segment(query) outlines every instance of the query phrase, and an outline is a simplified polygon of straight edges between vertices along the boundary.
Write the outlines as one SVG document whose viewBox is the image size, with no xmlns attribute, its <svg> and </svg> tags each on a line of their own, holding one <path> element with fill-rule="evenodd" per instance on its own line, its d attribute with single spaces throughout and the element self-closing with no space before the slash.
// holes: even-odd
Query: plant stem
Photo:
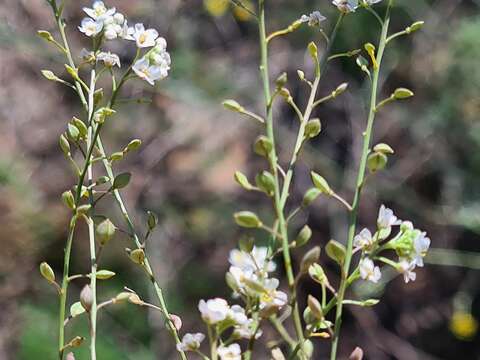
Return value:
<svg viewBox="0 0 480 360">
<path fill-rule="evenodd" d="M 292 310 L 296 334 L 302 350 L 304 339 L 303 332 L 298 304 L 295 295 L 295 278 L 293 272 L 291 258 L 289 249 L 288 234 L 286 223 L 280 197 L 280 189 L 277 165 L 278 161 L 275 145 L 275 138 L 273 128 L 273 118 L 271 102 L 270 80 L 268 66 L 268 54 L 265 23 L 265 5 L 264 0 L 259 0 L 259 30 L 261 57 L 260 71 L 262 76 L 265 102 L 267 104 L 266 109 L 266 130 L 267 136 L 272 144 L 272 149 L 268 157 L 269 159 L 270 167 L 274 177 L 274 206 L 281 236 L 284 262 L 289 286 L 295 300 Z"/>
<path fill-rule="evenodd" d="M 342 270 L 342 276 L 337 298 L 337 304 L 335 320 L 335 328 L 331 349 L 330 360 L 337 360 L 337 355 L 338 345 L 342 319 L 343 302 L 348 282 L 348 274 L 349 274 L 353 250 L 353 239 L 355 235 L 357 217 L 362 188 L 365 176 L 367 161 L 375 116 L 375 109 L 377 101 L 378 82 L 380 71 L 380 66 L 385 49 L 390 19 L 390 11 L 393 0 L 389 0 L 384 22 L 383 22 L 376 60 L 378 65 L 374 70 L 372 84 L 369 112 L 366 130 L 363 134 L 364 137 L 363 144 L 362 154 L 357 177 L 354 198 L 352 205 L 352 210 L 350 213 L 347 247 L 345 261 Z"/>
<path fill-rule="evenodd" d="M 96 334 L 97 312 L 96 280 L 97 263 L 96 256 L 95 230 L 94 222 L 91 216 L 89 216 L 87 221 L 88 225 L 91 267 L 90 285 L 92 293 L 92 306 L 89 313 L 90 317 L 90 348 L 91 360 L 96 360 Z M 95 139 L 93 135 L 94 127 L 95 127 L 93 118 L 94 110 L 95 74 L 95 69 L 91 69 L 91 78 L 88 97 L 88 112 L 89 124 L 86 144 L 87 142 L 87 149 L 93 148 Z M 89 187 L 93 182 L 93 170 L 90 158 L 86 158 L 87 170 L 87 179 Z M 90 188 L 89 192 L 90 204 L 93 206 L 94 201 L 92 191 Z M 90 212 L 93 212 L 94 208 L 90 208 Z M 96 127 L 100 128 L 100 124 Z"/>
</svg>

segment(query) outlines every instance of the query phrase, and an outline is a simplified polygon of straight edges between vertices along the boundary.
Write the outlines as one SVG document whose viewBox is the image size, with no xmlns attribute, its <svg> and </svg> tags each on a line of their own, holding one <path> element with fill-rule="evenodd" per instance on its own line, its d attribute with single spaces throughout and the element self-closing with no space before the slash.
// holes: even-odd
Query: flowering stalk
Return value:
<svg viewBox="0 0 480 360">
<path fill-rule="evenodd" d="M 374 67 L 371 91 L 369 112 L 366 129 L 364 135 L 362 154 L 357 177 L 354 197 L 350 214 L 347 248 L 341 276 L 341 281 L 337 297 L 337 303 L 335 319 L 334 335 L 332 341 L 330 360 L 337 360 L 337 352 L 340 332 L 342 319 L 343 302 L 348 284 L 349 274 L 353 250 L 353 242 L 355 234 L 357 217 L 362 189 L 364 184 L 367 162 L 376 112 L 375 111 L 377 101 L 378 81 L 380 73 L 380 69 L 386 45 L 390 20 L 390 12 L 393 0 L 389 0 L 385 17 L 383 21 L 381 34 L 376 59 L 377 66 Z"/>
</svg>

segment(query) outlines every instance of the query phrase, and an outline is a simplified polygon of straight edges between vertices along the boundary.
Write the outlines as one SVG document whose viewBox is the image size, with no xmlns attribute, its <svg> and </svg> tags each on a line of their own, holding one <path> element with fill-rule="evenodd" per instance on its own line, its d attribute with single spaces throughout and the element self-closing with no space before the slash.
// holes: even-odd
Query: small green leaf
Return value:
<svg viewBox="0 0 480 360">
<path fill-rule="evenodd" d="M 115 189 L 121 189 L 125 187 L 129 184 L 131 178 L 131 174 L 127 172 L 125 172 L 117 175 L 114 180 L 113 186 L 111 186 Z"/>
</svg>

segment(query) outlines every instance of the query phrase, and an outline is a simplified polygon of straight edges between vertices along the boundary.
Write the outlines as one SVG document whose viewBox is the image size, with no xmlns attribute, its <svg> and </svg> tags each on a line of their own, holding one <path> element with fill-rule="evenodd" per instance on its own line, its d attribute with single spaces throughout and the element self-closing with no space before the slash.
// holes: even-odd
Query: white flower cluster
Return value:
<svg viewBox="0 0 480 360">
<path fill-rule="evenodd" d="M 347 13 L 354 12 L 359 6 L 359 0 L 333 0 L 332 3 L 335 6 L 341 11 L 345 13 Z M 370 6 L 377 3 L 381 2 L 383 0 L 360 0 L 360 5 L 365 6 Z"/>
<path fill-rule="evenodd" d="M 370 230 L 365 228 L 354 238 L 354 247 L 362 252 L 362 258 L 359 265 L 360 276 L 364 279 L 376 283 L 380 280 L 381 276 L 380 268 L 374 264 L 373 260 L 379 251 L 386 249 L 395 250 L 398 256 L 398 262 L 383 261 L 393 266 L 402 274 L 406 283 L 416 280 L 416 274 L 413 270 L 417 267 L 423 267 L 424 263 L 423 259 L 428 251 L 431 241 L 426 235 L 426 233 L 414 228 L 413 224 L 409 221 L 400 221 L 394 214 L 392 210 L 382 205 L 379 211 L 377 222 L 377 231 L 373 236 Z M 387 238 L 391 235 L 392 226 L 400 225 L 400 230 L 398 234 L 384 244 L 379 243 Z"/>
<path fill-rule="evenodd" d="M 129 27 L 127 20 L 123 14 L 117 12 L 115 8 L 107 8 L 103 1 L 94 1 L 92 8 L 83 8 L 84 12 L 89 16 L 82 20 L 79 30 L 87 36 L 102 39 L 113 40 L 118 38 L 131 41 L 135 41 L 136 45 L 139 49 L 152 48 L 133 64 L 132 68 L 138 77 L 153 85 L 155 81 L 160 80 L 168 76 L 171 63 L 170 55 L 167 51 L 167 43 L 165 39 L 159 36 L 158 30 L 152 29 L 145 29 L 144 25 L 140 23 L 135 24 L 133 27 Z M 120 60 L 118 55 L 108 52 L 100 52 L 96 55 L 85 50 L 81 56 L 85 59 L 87 54 L 92 58 L 103 62 L 105 66 L 110 67 L 116 66 L 120 67 Z"/>
</svg>

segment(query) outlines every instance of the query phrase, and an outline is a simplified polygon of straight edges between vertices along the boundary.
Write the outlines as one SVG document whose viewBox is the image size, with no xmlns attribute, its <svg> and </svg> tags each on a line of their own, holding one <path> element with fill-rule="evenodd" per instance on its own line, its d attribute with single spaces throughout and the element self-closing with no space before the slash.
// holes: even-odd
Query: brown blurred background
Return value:
<svg viewBox="0 0 480 360">
<path fill-rule="evenodd" d="M 414 100 L 390 106 L 379 114 L 374 141 L 388 143 L 397 151 L 386 171 L 378 175 L 364 192 L 359 225 L 372 225 L 381 202 L 393 208 L 401 219 L 412 219 L 417 227 L 427 230 L 435 248 L 463 250 L 469 253 L 432 252 L 431 263 L 458 263 L 465 266 L 428 265 L 417 273 L 417 281 L 407 286 L 398 277 L 386 286 L 355 288 L 356 293 L 383 297 L 380 305 L 369 309 L 349 309 L 345 316 L 342 355 L 358 345 L 365 349 L 367 360 L 480 359 L 480 338 L 476 330 L 480 313 L 479 246 L 480 216 L 480 70 L 480 1 L 454 0 L 397 0 L 392 27 L 397 32 L 417 20 L 426 20 L 426 27 L 414 36 L 399 38 L 387 52 L 382 80 L 382 98 L 401 85 L 416 92 Z M 262 105 L 258 64 L 257 29 L 253 20 L 216 0 L 129 0 L 109 0 L 108 5 L 115 6 L 133 22 L 138 20 L 158 29 L 168 42 L 173 61 L 172 75 L 154 89 L 137 80 L 127 86 L 122 97 L 152 97 L 150 105 L 125 105 L 103 134 L 109 151 L 119 150 L 133 138 L 142 138 L 144 146 L 115 169 L 132 171 L 134 178 L 124 195 L 137 224 L 143 227 L 147 208 L 159 214 L 160 225 L 148 244 L 157 275 L 166 290 L 170 310 L 182 316 L 185 331 L 204 331 L 196 309 L 198 299 L 229 295 L 224 280 L 228 252 L 245 232 L 233 225 L 232 212 L 251 208 L 267 219 L 272 217 L 268 200 L 243 192 L 232 179 L 235 169 L 253 175 L 266 165 L 250 149 L 259 130 L 254 123 L 224 111 L 219 103 L 225 98 L 234 98 L 260 113 Z M 46 259 L 60 274 L 69 213 L 60 203 L 60 194 L 74 183 L 57 141 L 68 120 L 81 111 L 74 93 L 43 78 L 39 69 L 49 69 L 65 77 L 62 57 L 34 34 L 39 29 L 55 31 L 48 5 L 42 0 L 1 0 L 0 11 L 0 359 L 55 359 L 57 303 L 54 291 L 38 276 L 38 264 Z M 351 198 L 366 113 L 367 83 L 352 58 L 332 62 L 321 86 L 320 94 L 326 94 L 342 82 L 350 82 L 349 92 L 315 112 L 322 119 L 323 133 L 306 148 L 298 167 L 291 199 L 298 201 L 310 185 L 309 168 L 326 175 L 343 196 Z M 157 315 L 132 306 L 120 306 L 101 313 L 99 347 L 100 359 L 174 359 L 173 347 Z M 313 70 L 304 48 L 310 40 L 323 44 L 320 34 L 307 28 L 271 44 L 272 76 L 288 71 L 290 88 L 296 99 L 305 99 L 306 89 L 296 79 L 296 69 Z M 128 285 L 148 299 L 152 291 L 142 274 L 129 261 L 122 250 L 131 244 L 120 234 L 104 256 L 102 267 L 118 272 L 115 280 L 99 285 L 100 298 L 108 298 Z M 347 214 L 336 204 L 320 198 L 307 214 L 300 215 L 292 230 L 307 222 L 315 232 L 312 243 L 322 245 L 331 238 L 345 241 Z M 270 31 L 286 26 L 301 15 L 318 9 L 328 17 L 324 27 L 330 29 L 337 13 L 328 0 L 272 0 L 268 2 Z M 378 28 L 372 17 L 363 11 L 347 18 L 334 48 L 339 52 L 359 48 L 366 42 L 377 42 Z M 276 111 L 281 160 L 288 158 L 297 124 L 291 109 L 279 106 Z M 76 29 L 82 18 L 81 7 L 90 4 L 86 1 L 69 1 L 66 13 L 70 41 L 76 57 L 87 42 Z M 84 227 L 74 243 L 73 272 L 86 272 L 88 267 L 88 244 Z M 121 225 L 115 205 L 108 199 L 103 205 L 106 214 Z M 132 48 L 112 46 L 125 64 L 133 57 Z M 319 341 L 316 359 L 326 359 L 328 343 Z M 301 284 L 302 295 L 319 291 L 307 280 Z M 85 333 L 85 324 L 78 320 L 72 333 Z M 335 266 L 323 260 L 335 283 Z M 79 351 L 76 359 L 87 359 L 86 353 Z M 257 353 L 257 359 L 268 359 L 267 353 Z M 261 244 L 265 235 L 253 233 Z M 272 340 L 268 330 L 262 340 Z M 79 288 L 72 287 L 72 301 Z M 302 253 L 294 253 L 297 262 Z"/>
</svg>

